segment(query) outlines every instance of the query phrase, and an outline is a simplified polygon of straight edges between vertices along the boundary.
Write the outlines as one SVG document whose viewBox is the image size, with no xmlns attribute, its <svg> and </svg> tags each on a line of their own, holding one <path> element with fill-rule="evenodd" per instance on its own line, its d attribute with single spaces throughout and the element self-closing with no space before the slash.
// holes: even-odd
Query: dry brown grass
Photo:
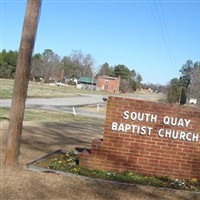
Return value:
<svg viewBox="0 0 200 200">
<path fill-rule="evenodd" d="M 0 194 L 1 200 L 30 200 L 28 199 L 35 200 L 85 200 L 108 200 L 112 199 L 117 200 L 156 200 L 160 199 L 165 200 L 196 200 L 200 199 L 200 194 L 196 194 L 184 191 L 157 188 L 153 187 L 136 185 L 122 185 L 114 183 L 103 182 L 92 179 L 86 179 L 75 176 L 64 176 L 52 174 L 48 174 L 37 172 L 24 170 L 23 166 L 28 163 L 51 152 L 61 148 L 67 150 L 74 149 L 74 147 L 90 147 L 92 139 L 102 137 L 103 127 L 103 121 L 97 125 L 91 122 L 72 121 L 70 122 L 61 123 L 55 122 L 25 122 L 23 131 L 21 148 L 20 163 L 19 167 L 6 167 L 2 165 L 4 157 L 6 136 L 8 127 L 6 123 L 2 123 L 1 128 L 1 135 L 0 139 L 1 147 L 1 174 L 0 179 L 1 187 Z"/>
<path fill-rule="evenodd" d="M 45 97 L 45 98 L 64 97 L 69 97 L 80 96 L 83 94 L 106 94 L 105 92 L 101 92 L 88 90 L 83 90 L 75 88 L 75 86 L 70 86 L 66 87 L 60 86 L 51 85 L 48 83 L 37 82 L 29 81 L 27 98 L 40 98 Z M 1 88 L 0 97 L 2 99 L 11 98 L 12 96 L 14 80 L 10 79 L 0 79 L 0 84 Z"/>
</svg>

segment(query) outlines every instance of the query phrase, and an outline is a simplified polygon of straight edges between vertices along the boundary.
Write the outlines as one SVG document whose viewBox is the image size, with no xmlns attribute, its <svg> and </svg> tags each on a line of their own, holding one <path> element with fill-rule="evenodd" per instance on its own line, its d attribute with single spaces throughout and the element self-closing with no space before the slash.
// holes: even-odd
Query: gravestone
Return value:
<svg viewBox="0 0 200 200">
<path fill-rule="evenodd" d="M 172 178 L 178 178 L 185 179 L 196 178 L 200 179 L 200 109 L 192 107 L 167 104 L 140 100 L 115 97 L 108 97 L 106 116 L 103 139 L 96 139 L 92 141 L 91 153 L 83 152 L 80 157 L 80 166 L 107 171 L 109 170 L 118 172 L 127 171 L 132 171 L 152 176 L 168 176 Z"/>
</svg>

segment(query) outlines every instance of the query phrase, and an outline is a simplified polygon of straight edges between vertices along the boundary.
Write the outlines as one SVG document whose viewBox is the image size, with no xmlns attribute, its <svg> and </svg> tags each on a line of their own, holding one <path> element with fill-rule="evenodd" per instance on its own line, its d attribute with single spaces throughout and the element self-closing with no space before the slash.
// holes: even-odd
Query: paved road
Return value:
<svg viewBox="0 0 200 200">
<path fill-rule="evenodd" d="M 64 112 L 73 113 L 73 107 L 75 107 L 75 111 L 77 115 L 84 115 L 94 117 L 105 118 L 105 115 L 101 114 L 87 111 L 85 110 L 81 110 L 80 106 L 89 105 L 95 105 L 99 104 L 102 105 L 104 104 L 103 97 L 105 96 L 99 95 L 82 95 L 80 96 L 75 97 L 57 98 L 39 98 L 27 99 L 26 102 L 26 108 L 36 109 L 49 110 L 61 111 Z M 10 107 L 11 105 L 11 99 L 1 99 L 1 107 Z"/>
<path fill-rule="evenodd" d="M 26 102 L 26 108 L 40 106 L 78 106 L 95 104 L 99 104 L 103 103 L 103 99 L 102 101 L 103 96 L 101 95 L 83 95 L 75 97 L 57 98 L 37 98 L 27 99 Z M 4 99 L 2 100 L 1 101 L 1 106 L 4 107 L 10 107 L 11 105 L 11 99 Z"/>
<path fill-rule="evenodd" d="M 90 94 L 86 95 L 81 94 L 79 97 L 78 93 L 76 97 L 72 97 L 52 98 L 30 98 L 26 100 L 26 106 L 27 108 L 31 107 L 40 106 L 79 106 L 95 104 L 99 104 L 103 103 L 103 97 L 106 97 L 102 95 L 94 95 Z M 138 99 L 151 100 L 155 100 L 163 98 L 166 96 L 160 93 L 144 94 L 132 93 L 134 94 L 125 94 L 121 96 L 123 97 L 134 98 Z M 10 107 L 11 103 L 11 99 L 0 99 L 1 107 Z"/>
<path fill-rule="evenodd" d="M 104 105 L 105 103 L 103 100 L 104 95 L 92 95 L 90 94 L 86 95 L 82 95 L 74 97 L 56 98 L 39 98 L 27 99 L 26 102 L 26 108 L 36 109 L 51 110 L 68 112 L 73 113 L 73 109 L 71 108 L 75 107 L 75 110 L 77 114 L 85 115 L 90 116 L 96 117 L 105 118 L 105 115 L 97 113 L 85 111 L 86 110 L 81 110 L 80 106 L 89 105 L 98 105 L 96 104 Z M 163 94 L 159 94 L 155 93 L 151 94 L 140 94 L 134 93 L 136 94 L 125 94 L 121 96 L 124 97 L 151 100 L 159 99 L 164 97 Z M 1 99 L 0 101 L 1 107 L 10 107 L 11 105 L 11 99 Z"/>
</svg>

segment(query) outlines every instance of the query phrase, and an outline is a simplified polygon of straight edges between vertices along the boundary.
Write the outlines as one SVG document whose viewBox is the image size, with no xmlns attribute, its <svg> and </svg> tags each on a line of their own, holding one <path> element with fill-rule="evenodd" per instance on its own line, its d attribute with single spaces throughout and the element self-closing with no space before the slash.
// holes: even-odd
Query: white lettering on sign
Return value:
<svg viewBox="0 0 200 200">
<path fill-rule="evenodd" d="M 192 121 L 190 120 L 189 120 L 181 118 L 173 117 L 166 116 L 163 118 L 163 122 L 165 125 L 169 125 L 181 127 L 188 127 L 190 122 Z"/>
<path fill-rule="evenodd" d="M 158 132 L 158 136 L 164 138 L 162 137 L 169 138 L 183 140 L 195 142 L 198 142 L 198 138 L 199 136 L 200 135 L 196 134 L 189 132 L 187 133 L 183 131 L 173 130 L 163 129 L 159 129 Z"/>
<path fill-rule="evenodd" d="M 157 115 L 149 114 L 150 113 L 131 112 L 131 113 L 128 111 L 124 111 L 123 115 L 123 119 L 127 119 L 125 120 L 131 119 L 133 121 L 137 120 L 140 121 L 144 121 L 154 123 L 158 122 L 157 121 Z"/>
<path fill-rule="evenodd" d="M 130 132 L 134 134 L 146 135 L 150 136 L 153 130 L 153 127 L 133 124 L 123 123 L 112 122 L 111 126 L 111 130 L 113 131 L 124 132 Z M 199 140 L 199 134 L 197 134 L 185 131 L 179 130 L 174 130 L 160 128 L 157 133 L 159 137 L 175 139 L 187 141 L 198 142 Z M 157 123 L 157 115 L 148 113 L 136 112 L 131 112 L 127 110 L 123 112 L 122 116 L 124 120 L 139 121 L 141 124 L 141 122 L 150 123 Z M 164 125 L 174 126 L 178 127 L 187 128 L 189 127 L 191 120 L 189 119 L 175 117 L 165 116 L 161 119 L 159 119 L 159 123 L 163 122 Z"/>
<path fill-rule="evenodd" d="M 111 129 L 111 130 L 121 132 L 127 132 L 131 131 L 130 132 L 139 134 L 144 135 L 150 135 L 153 128 L 152 127 L 142 126 L 133 125 L 120 123 L 114 122 L 112 122 Z"/>
</svg>

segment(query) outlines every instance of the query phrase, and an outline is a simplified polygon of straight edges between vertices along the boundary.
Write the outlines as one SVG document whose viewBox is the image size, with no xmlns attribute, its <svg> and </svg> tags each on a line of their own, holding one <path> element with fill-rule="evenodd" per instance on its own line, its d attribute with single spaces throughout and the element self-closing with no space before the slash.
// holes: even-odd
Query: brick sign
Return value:
<svg viewBox="0 0 200 200">
<path fill-rule="evenodd" d="M 135 171 L 146 175 L 163 176 L 169 176 L 173 178 L 183 178 L 187 179 L 194 178 L 200 178 L 200 109 L 192 107 L 153 102 L 115 97 L 109 97 L 107 105 L 107 111 L 103 139 L 96 139 L 92 142 L 91 153 L 82 153 L 80 160 L 80 165 L 83 167 L 88 167 L 101 170 L 122 171 Z"/>
</svg>

